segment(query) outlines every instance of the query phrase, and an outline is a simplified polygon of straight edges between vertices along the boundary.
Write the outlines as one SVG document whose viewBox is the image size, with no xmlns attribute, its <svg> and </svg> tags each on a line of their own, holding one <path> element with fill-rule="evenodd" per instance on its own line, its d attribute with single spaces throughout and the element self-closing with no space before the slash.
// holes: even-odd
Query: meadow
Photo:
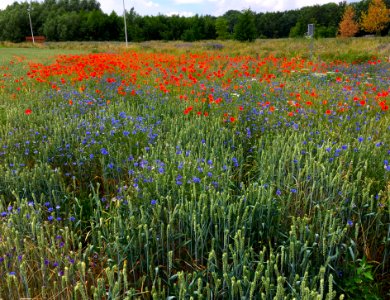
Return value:
<svg viewBox="0 0 390 300">
<path fill-rule="evenodd" d="M 101 43 L 0 44 L 0 252 L 0 299 L 383 299 L 390 297 L 390 76 L 389 38 L 297 40 L 259 40 L 252 44 L 212 41 L 192 43 L 172 42 L 150 42 L 130 45 Z"/>
</svg>

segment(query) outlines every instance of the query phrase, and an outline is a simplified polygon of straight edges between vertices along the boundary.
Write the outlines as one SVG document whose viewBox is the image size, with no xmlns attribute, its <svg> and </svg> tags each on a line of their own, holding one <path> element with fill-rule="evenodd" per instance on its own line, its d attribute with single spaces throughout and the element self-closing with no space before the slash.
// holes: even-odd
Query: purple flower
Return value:
<svg viewBox="0 0 390 300">
<path fill-rule="evenodd" d="M 201 179 L 197 177 L 194 176 L 192 179 L 192 182 L 195 183 L 200 183 L 201 181 Z"/>
<path fill-rule="evenodd" d="M 233 157 L 232 160 L 234 166 L 237 167 L 239 166 L 237 158 Z"/>
<path fill-rule="evenodd" d="M 351 227 L 353 226 L 353 221 L 352 220 L 348 220 L 347 223 L 348 226 Z"/>
<path fill-rule="evenodd" d="M 176 184 L 178 185 L 182 185 L 182 178 L 183 178 L 179 173 L 176 178 Z"/>
<path fill-rule="evenodd" d="M 151 200 L 150 204 L 151 202 L 151 205 L 155 205 L 157 202 L 157 200 L 153 200 L 155 199 Z"/>
<path fill-rule="evenodd" d="M 107 155 L 108 153 L 108 151 L 104 148 L 102 148 L 100 152 L 102 153 L 100 154 Z"/>
</svg>

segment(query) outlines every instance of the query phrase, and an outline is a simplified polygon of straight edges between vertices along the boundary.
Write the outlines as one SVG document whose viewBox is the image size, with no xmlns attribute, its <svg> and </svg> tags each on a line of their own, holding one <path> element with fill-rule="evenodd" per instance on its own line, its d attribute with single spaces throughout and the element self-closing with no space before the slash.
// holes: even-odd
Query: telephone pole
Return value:
<svg viewBox="0 0 390 300">
<path fill-rule="evenodd" d="M 35 44 L 35 40 L 34 37 L 32 24 L 31 17 L 31 11 L 32 9 L 31 0 L 30 0 L 30 4 L 28 8 L 27 9 L 28 14 L 29 18 L 30 27 L 31 33 L 33 44 Z"/>
<path fill-rule="evenodd" d="M 126 16 L 125 4 L 125 0 L 123 0 L 123 13 L 124 23 L 125 37 L 126 47 L 128 47 L 128 42 L 127 31 Z"/>
</svg>

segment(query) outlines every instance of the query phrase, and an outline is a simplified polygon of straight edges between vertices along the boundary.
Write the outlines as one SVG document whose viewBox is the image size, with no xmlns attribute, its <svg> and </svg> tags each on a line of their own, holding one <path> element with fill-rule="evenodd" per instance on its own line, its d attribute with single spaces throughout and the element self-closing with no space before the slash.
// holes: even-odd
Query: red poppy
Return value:
<svg viewBox="0 0 390 300">
<path fill-rule="evenodd" d="M 30 115 L 32 112 L 32 110 L 30 109 L 26 109 L 25 112 L 26 115 Z"/>
</svg>

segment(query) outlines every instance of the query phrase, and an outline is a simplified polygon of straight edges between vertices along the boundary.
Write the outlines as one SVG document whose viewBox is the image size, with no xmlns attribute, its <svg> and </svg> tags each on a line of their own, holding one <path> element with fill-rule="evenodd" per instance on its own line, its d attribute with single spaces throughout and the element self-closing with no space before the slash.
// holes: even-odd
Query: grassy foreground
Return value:
<svg viewBox="0 0 390 300">
<path fill-rule="evenodd" d="M 156 42 L 133 44 L 128 48 L 112 44 L 48 44 L 24 49 L 4 44 L 1 49 L 0 83 L 0 297 L 7 299 L 265 299 L 384 299 L 388 297 L 390 270 L 390 103 L 388 39 L 316 40 L 310 53 L 310 40 L 258 41 L 254 44 L 239 44 L 231 42 L 168 43 Z"/>
</svg>

